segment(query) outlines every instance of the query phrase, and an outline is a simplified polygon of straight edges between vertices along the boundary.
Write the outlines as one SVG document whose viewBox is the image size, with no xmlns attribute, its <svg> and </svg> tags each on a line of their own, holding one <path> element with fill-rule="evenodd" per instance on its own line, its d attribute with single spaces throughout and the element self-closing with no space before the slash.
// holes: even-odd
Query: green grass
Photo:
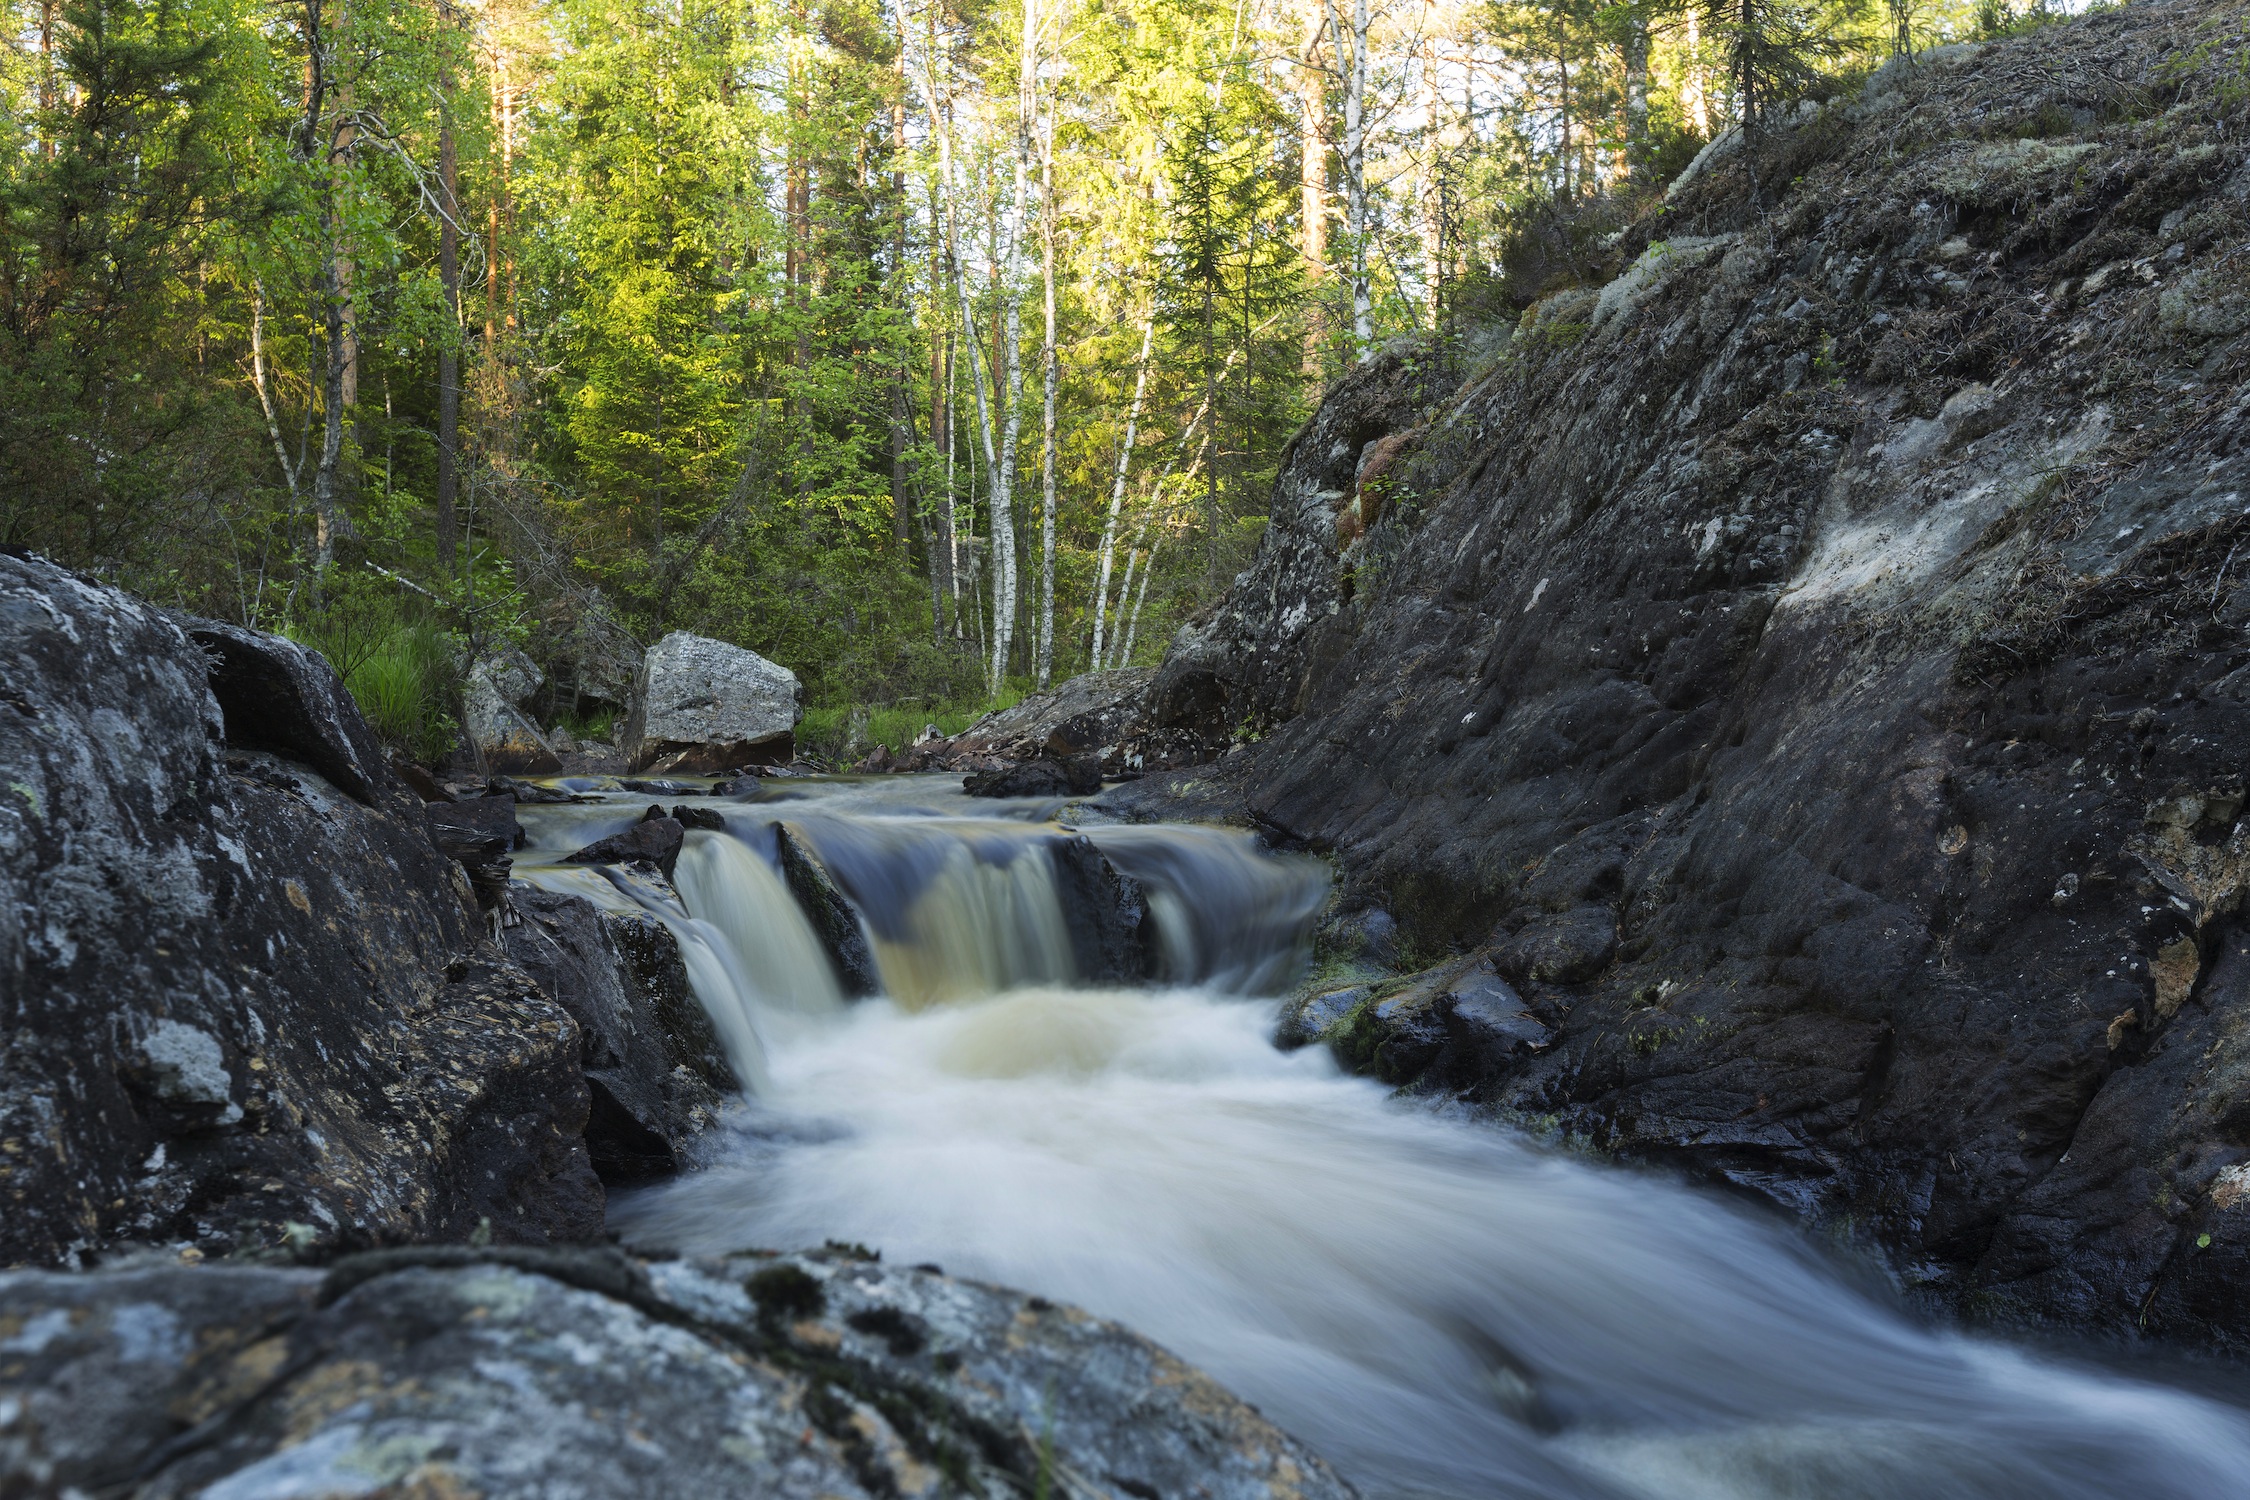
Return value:
<svg viewBox="0 0 2250 1500">
<path fill-rule="evenodd" d="M 897 753 L 912 745 L 927 724 L 935 723 L 946 736 L 957 735 L 986 713 L 1013 706 L 1030 691 L 1025 684 L 1011 683 L 993 699 L 918 700 L 883 705 L 863 705 L 846 702 L 808 708 L 796 734 L 800 745 L 817 754 L 836 758 L 847 751 L 855 713 L 865 714 L 858 753 L 863 754 L 879 743 Z"/>
<path fill-rule="evenodd" d="M 437 760 L 453 747 L 457 726 L 451 711 L 457 686 L 454 642 L 436 623 L 379 600 L 357 597 L 340 600 L 321 614 L 283 626 L 283 634 L 322 653 L 339 674 L 372 729 L 388 748 L 419 760 Z"/>
</svg>

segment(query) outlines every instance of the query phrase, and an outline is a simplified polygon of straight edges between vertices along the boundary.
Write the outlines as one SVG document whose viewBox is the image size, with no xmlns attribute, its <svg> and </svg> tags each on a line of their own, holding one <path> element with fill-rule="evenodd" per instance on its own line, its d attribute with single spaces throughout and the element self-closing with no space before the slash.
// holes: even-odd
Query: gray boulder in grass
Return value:
<svg viewBox="0 0 2250 1500">
<path fill-rule="evenodd" d="M 794 757 L 794 729 L 803 716 L 801 683 L 791 671 L 747 649 L 683 632 L 673 632 L 646 651 L 633 689 L 624 742 L 630 770 L 673 774 L 713 774 L 745 765 L 785 765 Z"/>
<path fill-rule="evenodd" d="M 483 761 L 486 772 L 552 774 L 562 769 L 555 750 L 521 707 L 543 684 L 544 676 L 522 651 L 510 648 L 493 658 L 477 663 L 468 674 L 463 693 L 464 729 Z"/>
</svg>

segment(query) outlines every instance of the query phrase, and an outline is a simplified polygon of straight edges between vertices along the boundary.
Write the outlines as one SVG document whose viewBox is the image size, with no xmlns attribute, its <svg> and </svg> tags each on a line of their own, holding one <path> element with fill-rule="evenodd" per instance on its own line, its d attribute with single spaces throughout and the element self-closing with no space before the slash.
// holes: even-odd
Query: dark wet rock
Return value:
<svg viewBox="0 0 2250 1500">
<path fill-rule="evenodd" d="M 853 772 L 861 774 L 884 774 L 897 769 L 898 765 L 887 745 L 877 744 L 873 750 L 852 766 Z"/>
<path fill-rule="evenodd" d="M 487 793 L 494 795 L 504 795 L 519 803 L 537 805 L 564 804 L 579 801 L 578 795 L 563 788 L 550 786 L 505 775 L 489 777 L 486 783 Z"/>
<path fill-rule="evenodd" d="M 1397 922 L 1381 907 L 1366 907 L 1336 914 L 1324 923 L 1316 935 L 1316 949 L 1323 957 L 1386 968 L 1397 962 L 1399 955 Z"/>
<path fill-rule="evenodd" d="M 673 632 L 647 650 L 635 681 L 623 742 L 629 767 L 634 771 L 712 775 L 752 764 L 785 765 L 794 757 L 794 729 L 803 716 L 803 686 L 791 671 L 747 649 L 683 632 Z"/>
<path fill-rule="evenodd" d="M 424 808 L 424 819 L 435 847 L 464 868 L 481 910 L 491 912 L 504 904 L 512 867 L 511 851 L 522 846 L 526 838 L 515 816 L 516 800 L 508 796 L 491 796 L 430 804 Z"/>
<path fill-rule="evenodd" d="M 1154 719 L 1241 745 L 1209 767 L 1104 794 L 1123 816 L 1218 810 L 1337 860 L 1350 902 L 1381 903 L 1418 954 L 1486 944 L 1549 1039 L 1469 1063 L 1436 994 L 1370 1005 L 1356 1059 L 1390 1077 L 1552 1123 L 1566 1138 L 1720 1177 L 1886 1249 L 1921 1293 L 1942 1304 L 2227 1342 L 2250 1341 L 2250 1308 L 2225 1291 L 2250 1214 L 2228 1173 L 2250 1166 L 2250 1132 L 2227 1101 L 2250 1013 L 2231 1003 L 2250 710 L 2247 335 L 2186 313 L 2245 253 L 2241 153 L 2212 74 L 2172 70 L 2213 10 L 2166 1 L 1987 44 L 1970 65 L 1910 70 L 1819 115 L 1777 195 L 1754 207 L 1742 151 L 1707 168 L 1668 203 L 1659 240 L 1627 234 L 1604 278 L 1532 310 L 1502 356 L 1450 391 L 1433 387 L 1441 361 L 1404 349 L 1353 372 L 1285 456 L 1260 553 L 1235 588 L 1177 639 L 1152 691 Z M 2100 71 L 2120 92 L 2163 86 L 2170 111 L 2063 138 L 1988 140 L 1977 121 L 2067 109 L 2058 80 Z M 1372 520 L 1366 468 L 1385 463 Z"/>
<path fill-rule="evenodd" d="M 723 1059 L 717 1081 L 710 1075 L 717 1044 L 707 1020 L 685 990 L 685 974 L 676 941 L 660 923 L 632 918 L 610 921 L 585 899 L 518 885 L 511 901 L 521 920 L 503 935 L 507 951 L 580 1026 L 580 1062 L 590 1093 L 590 1110 L 584 1136 L 595 1170 L 609 1184 L 668 1174 L 684 1166 L 691 1143 L 715 1122 L 722 1102 L 717 1086 L 725 1086 Z M 667 945 L 667 954 L 623 951 L 628 942 L 638 949 Z M 652 973 L 663 977 L 658 985 L 644 982 Z"/>
<path fill-rule="evenodd" d="M 727 826 L 723 815 L 709 808 L 686 805 L 680 805 L 671 808 L 671 816 L 686 828 L 718 832 L 723 832 Z"/>
<path fill-rule="evenodd" d="M 1050 840 L 1047 846 L 1055 871 L 1057 893 L 1072 946 L 1077 973 L 1084 982 L 1098 984 L 1140 984 L 1154 976 L 1159 964 L 1146 893 L 1138 880 L 1119 871 L 1087 837 L 1075 836 Z"/>
<path fill-rule="evenodd" d="M 1534 981 L 1573 984 L 1595 978 L 1609 963 L 1617 950 L 1617 923 L 1615 913 L 1607 906 L 1583 906 L 1560 914 L 1537 913 L 1496 951 L 1495 962 L 1498 971 L 1519 982 Z"/>
<path fill-rule="evenodd" d="M 431 1237 L 570 1238 L 599 1232 L 603 1201 L 580 1138 L 587 1108 L 575 1023 L 479 936 L 480 925 L 465 875 L 430 842 L 420 802 L 390 776 L 355 710 L 318 657 L 246 632 L 181 625 L 126 595 L 31 558 L 0 561 L 0 985 L 0 1263 L 59 1263 L 124 1242 L 191 1242 L 205 1249 Z M 234 709 L 224 713 L 208 680 L 222 671 Z M 365 796 L 347 793 L 328 772 L 357 780 Z M 321 762 L 281 757 L 277 743 Z"/>
<path fill-rule="evenodd" d="M 599 840 L 564 857 L 565 862 L 602 865 L 647 862 L 661 871 L 666 880 L 671 880 L 684 837 L 683 825 L 660 810 L 652 807 L 653 814 L 624 832 Z"/>
<path fill-rule="evenodd" d="M 642 1262 L 610 1249 L 491 1251 L 433 1247 L 353 1257 L 321 1271 L 156 1265 L 87 1275 L 1 1274 L 0 1489 L 10 1494 L 127 1493 L 149 1500 L 203 1493 L 573 1494 L 592 1500 L 639 1500 L 648 1495 L 731 1495 L 882 1500 L 947 1493 L 1036 1495 L 1055 1483 L 1081 1494 L 1194 1495 L 1213 1500 L 1347 1500 L 1352 1492 L 1319 1458 L 1210 1380 L 1146 1340 L 1077 1310 L 975 1283 L 829 1255 Z"/>
<path fill-rule="evenodd" d="M 415 762 L 394 758 L 391 764 L 395 774 L 425 803 L 449 802 L 457 799 L 426 769 Z"/>
<path fill-rule="evenodd" d="M 834 966 L 845 995 L 857 997 L 880 993 L 881 981 L 860 912 L 842 890 L 801 831 L 785 823 L 774 825 L 780 871 Z"/>
<path fill-rule="evenodd" d="M 621 790 L 640 795 L 658 795 L 675 796 L 695 793 L 696 788 L 672 780 L 620 777 L 616 783 Z"/>
<path fill-rule="evenodd" d="M 1275 1045 L 1285 1050 L 1293 1050 L 1328 1038 L 1374 995 L 1373 987 L 1367 982 L 1317 986 L 1293 997 L 1285 1003 L 1277 1022 L 1274 1037 Z"/>
<path fill-rule="evenodd" d="M 1044 758 L 1015 763 L 1007 763 L 967 775 L 963 781 L 964 794 L 981 797 L 1066 797 L 1091 795 L 1101 790 L 1102 774 L 1099 761 L 1091 755 L 1067 759 Z"/>
<path fill-rule="evenodd" d="M 636 1014 L 651 1018 L 670 1049 L 675 1071 L 684 1068 L 710 1090 L 726 1095 L 740 1086 L 710 1019 L 692 989 L 678 940 L 664 922 L 644 911 L 602 911 L 605 940 L 618 961 L 619 979 Z M 681 905 L 673 892 L 672 906 Z"/>
<path fill-rule="evenodd" d="M 1471 955 L 1402 981 L 1307 994 L 1285 1010 L 1279 1034 L 1299 1044 L 1327 1039 L 1342 1059 L 1394 1083 L 1413 1085 L 1424 1091 L 1451 1091 L 1475 1084 L 1511 1059 L 1540 1051 L 1551 1043 L 1553 1034 L 1494 967 L 1492 955 Z"/>
</svg>

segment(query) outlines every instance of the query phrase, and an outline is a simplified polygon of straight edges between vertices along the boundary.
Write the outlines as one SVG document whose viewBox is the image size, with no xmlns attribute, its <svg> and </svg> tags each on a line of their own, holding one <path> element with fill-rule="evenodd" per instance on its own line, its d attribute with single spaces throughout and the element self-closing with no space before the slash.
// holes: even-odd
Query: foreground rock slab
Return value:
<svg viewBox="0 0 2250 1500">
<path fill-rule="evenodd" d="M 1071 1308 L 923 1269 L 899 1270 L 843 1252 L 645 1263 L 613 1250 L 431 1248 L 357 1256 L 322 1271 L 162 1264 L 88 1275 L 0 1274 L 0 1493 L 98 1493 L 147 1500 L 190 1495 L 548 1495 L 631 1500 L 659 1494 L 887 1499 L 941 1495 L 1194 1496 L 1201 1500 L 1343 1500 L 1353 1492 L 1322 1460 L 1197 1371 L 1131 1332 Z"/>
<path fill-rule="evenodd" d="M 794 729 L 803 716 L 803 689 L 793 672 L 747 649 L 683 632 L 673 632 L 647 651 L 634 685 L 624 742 L 630 771 L 705 775 L 753 765 L 787 765 L 794 755 Z"/>
</svg>

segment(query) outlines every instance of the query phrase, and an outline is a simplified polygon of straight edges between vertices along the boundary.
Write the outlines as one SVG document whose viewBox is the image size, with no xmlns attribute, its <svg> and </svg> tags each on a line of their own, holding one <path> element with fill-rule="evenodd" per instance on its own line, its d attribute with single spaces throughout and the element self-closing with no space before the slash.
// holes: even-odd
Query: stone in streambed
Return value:
<svg viewBox="0 0 2250 1500">
<path fill-rule="evenodd" d="M 1101 791 L 1102 777 L 1099 759 L 1089 755 L 1063 760 L 1046 758 L 1004 765 L 965 776 L 962 789 L 966 795 L 991 798 L 1088 796 Z"/>
<path fill-rule="evenodd" d="M 624 832 L 595 842 L 564 857 L 564 862 L 605 865 L 644 861 L 657 867 L 668 881 L 672 878 L 684 837 L 684 828 L 679 821 L 652 809 L 657 815 L 645 819 Z"/>
<path fill-rule="evenodd" d="M 1284 1005 L 1276 1025 L 1273 1043 L 1283 1050 L 1293 1050 L 1327 1038 L 1372 996 L 1372 988 L 1363 982 L 1320 988 L 1294 997 Z"/>
<path fill-rule="evenodd" d="M 846 996 L 858 997 L 879 993 L 882 984 L 858 909 L 840 889 L 800 831 L 787 824 L 775 825 L 780 870 L 833 964 Z"/>
<path fill-rule="evenodd" d="M 510 650 L 472 667 L 463 688 L 463 729 L 487 771 L 553 774 L 563 769 L 559 757 L 521 705 L 542 685 L 544 679 L 538 668 L 519 650 Z"/>
<path fill-rule="evenodd" d="M 624 742 L 630 770 L 669 774 L 714 775 L 745 766 L 787 764 L 794 756 L 794 729 L 803 716 L 801 684 L 792 672 L 752 651 L 688 633 L 674 631 L 646 652 L 634 685 Z"/>
<path fill-rule="evenodd" d="M 1153 977 L 1157 969 L 1153 930 L 1145 891 L 1137 880 L 1118 871 L 1089 839 L 1081 835 L 1054 839 L 1049 846 L 1059 900 L 1079 977 L 1085 983 L 1133 985 Z"/>
</svg>

